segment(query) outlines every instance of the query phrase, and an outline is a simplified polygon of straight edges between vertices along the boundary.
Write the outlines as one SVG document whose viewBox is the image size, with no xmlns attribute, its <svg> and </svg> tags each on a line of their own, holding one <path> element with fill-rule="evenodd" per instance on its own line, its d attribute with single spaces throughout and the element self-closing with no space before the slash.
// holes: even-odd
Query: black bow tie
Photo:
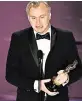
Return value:
<svg viewBox="0 0 82 101">
<path fill-rule="evenodd" d="M 49 32 L 45 33 L 47 34 L 41 35 L 37 33 L 36 36 L 36 40 L 42 39 L 46 39 L 50 40 L 50 36 Z"/>
</svg>

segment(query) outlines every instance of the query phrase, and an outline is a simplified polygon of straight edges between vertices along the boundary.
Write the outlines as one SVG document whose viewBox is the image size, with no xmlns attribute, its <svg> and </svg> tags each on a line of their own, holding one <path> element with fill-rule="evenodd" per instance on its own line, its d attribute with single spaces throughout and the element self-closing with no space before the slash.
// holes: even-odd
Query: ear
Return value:
<svg viewBox="0 0 82 101">
<path fill-rule="evenodd" d="M 51 19 L 51 12 L 49 15 L 49 19 Z"/>
<path fill-rule="evenodd" d="M 28 16 L 28 21 L 30 19 L 28 14 L 27 18 Z"/>
</svg>

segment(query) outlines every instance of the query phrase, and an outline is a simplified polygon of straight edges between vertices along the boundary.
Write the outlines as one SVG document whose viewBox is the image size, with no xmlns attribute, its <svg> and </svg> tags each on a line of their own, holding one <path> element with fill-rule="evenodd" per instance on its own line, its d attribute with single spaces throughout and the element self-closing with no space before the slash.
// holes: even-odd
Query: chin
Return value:
<svg viewBox="0 0 82 101">
<path fill-rule="evenodd" d="M 44 30 L 43 28 L 34 28 L 36 32 L 42 33 Z"/>
<path fill-rule="evenodd" d="M 42 33 L 44 31 L 40 30 L 36 30 L 36 32 Z"/>
</svg>

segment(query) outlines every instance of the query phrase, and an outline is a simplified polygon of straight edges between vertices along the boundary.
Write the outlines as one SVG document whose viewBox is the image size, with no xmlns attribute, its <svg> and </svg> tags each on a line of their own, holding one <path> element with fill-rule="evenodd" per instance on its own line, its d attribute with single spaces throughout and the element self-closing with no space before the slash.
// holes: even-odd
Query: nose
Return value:
<svg viewBox="0 0 82 101">
<path fill-rule="evenodd" d="M 36 20 L 36 26 L 40 26 L 40 19 L 38 17 Z"/>
</svg>

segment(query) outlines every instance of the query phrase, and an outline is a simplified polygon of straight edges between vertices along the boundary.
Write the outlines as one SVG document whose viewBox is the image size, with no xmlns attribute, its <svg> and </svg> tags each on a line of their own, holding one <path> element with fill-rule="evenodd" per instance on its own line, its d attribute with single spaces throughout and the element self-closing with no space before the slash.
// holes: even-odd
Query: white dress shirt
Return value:
<svg viewBox="0 0 82 101">
<path fill-rule="evenodd" d="M 49 32 L 50 36 L 50 40 L 46 39 L 42 39 L 36 40 L 38 48 L 38 50 L 42 50 L 43 54 L 43 67 L 42 65 L 43 68 L 43 72 L 45 76 L 45 65 L 47 57 L 49 53 L 50 49 L 51 45 L 50 47 L 51 41 L 51 27 L 50 27 L 47 32 Z M 38 80 L 35 80 L 34 84 L 34 88 L 37 93 L 38 91 L 38 83 L 39 85 Z M 38 32 L 34 31 L 35 36 L 36 38 L 36 33 Z M 40 34 L 40 33 L 39 32 L 39 34 Z M 41 35 L 42 35 L 42 34 L 41 33 Z"/>
</svg>

